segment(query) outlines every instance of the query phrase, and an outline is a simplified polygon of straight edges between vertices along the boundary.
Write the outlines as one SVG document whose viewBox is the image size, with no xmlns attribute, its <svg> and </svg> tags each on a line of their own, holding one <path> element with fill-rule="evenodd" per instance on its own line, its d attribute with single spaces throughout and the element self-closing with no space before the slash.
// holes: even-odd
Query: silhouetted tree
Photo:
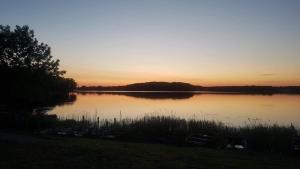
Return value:
<svg viewBox="0 0 300 169">
<path fill-rule="evenodd" d="M 66 72 L 59 69 L 59 60 L 52 57 L 50 48 L 47 44 L 41 43 L 35 38 L 34 31 L 30 30 L 28 26 L 18 26 L 12 31 L 9 26 L 4 26 L 0 25 L 0 69 L 1 81 L 0 85 L 1 89 L 1 102 L 8 103 L 13 105 L 17 104 L 25 106 L 41 105 L 48 104 L 71 92 L 76 86 L 76 82 L 72 79 L 62 77 Z"/>
</svg>

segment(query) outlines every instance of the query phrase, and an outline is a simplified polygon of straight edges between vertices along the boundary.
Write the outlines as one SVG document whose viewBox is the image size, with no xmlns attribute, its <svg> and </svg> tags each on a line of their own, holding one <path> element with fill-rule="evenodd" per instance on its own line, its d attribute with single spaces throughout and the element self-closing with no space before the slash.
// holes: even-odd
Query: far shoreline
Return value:
<svg viewBox="0 0 300 169">
<path fill-rule="evenodd" d="M 91 91 L 95 92 L 118 93 L 124 92 L 131 93 L 129 92 L 135 93 L 139 92 L 166 93 L 188 93 L 211 94 L 261 94 L 265 95 L 280 94 L 300 94 L 300 86 L 280 86 L 282 87 L 269 86 L 213 86 L 208 87 L 202 86 L 198 86 L 187 83 L 179 82 L 147 82 L 143 83 L 137 83 L 121 86 L 82 86 L 77 88 L 76 90 L 81 92 L 86 91 L 91 92 Z"/>
</svg>

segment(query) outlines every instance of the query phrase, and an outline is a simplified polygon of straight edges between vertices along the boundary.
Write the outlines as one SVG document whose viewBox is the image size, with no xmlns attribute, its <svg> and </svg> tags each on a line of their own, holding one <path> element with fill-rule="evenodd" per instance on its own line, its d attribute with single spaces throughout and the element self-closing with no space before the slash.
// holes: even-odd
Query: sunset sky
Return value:
<svg viewBox="0 0 300 169">
<path fill-rule="evenodd" d="M 109 1 L 55 0 L 18 0 L 0 0 L 0 25 L 29 25 L 34 31 L 39 41 L 47 43 L 52 49 L 52 55 L 61 60 L 61 68 L 68 71 L 66 76 L 74 78 L 80 85 L 121 85 L 130 83 L 150 81 L 181 81 L 204 86 L 219 85 L 300 85 L 300 0 L 208 0 L 204 1 L 198 0 L 113 0 Z"/>
</svg>

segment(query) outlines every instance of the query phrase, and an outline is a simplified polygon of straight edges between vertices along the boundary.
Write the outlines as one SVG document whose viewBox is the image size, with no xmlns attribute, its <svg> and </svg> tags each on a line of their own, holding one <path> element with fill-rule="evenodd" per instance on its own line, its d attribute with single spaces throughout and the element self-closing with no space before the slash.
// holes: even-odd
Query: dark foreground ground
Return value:
<svg viewBox="0 0 300 169">
<path fill-rule="evenodd" d="M 165 169 L 174 169 L 178 168 L 187 169 L 259 169 L 300 169 L 300 163 L 299 156 L 292 156 L 276 154 L 241 152 L 226 150 L 222 150 L 193 147 L 180 147 L 156 144 L 131 143 L 105 140 L 82 138 L 77 138 L 50 136 L 35 136 L 24 133 L 0 132 L 0 168 L 3 169 L 96 169 L 100 168 L 109 169 L 154 169 L 158 168 Z"/>
</svg>

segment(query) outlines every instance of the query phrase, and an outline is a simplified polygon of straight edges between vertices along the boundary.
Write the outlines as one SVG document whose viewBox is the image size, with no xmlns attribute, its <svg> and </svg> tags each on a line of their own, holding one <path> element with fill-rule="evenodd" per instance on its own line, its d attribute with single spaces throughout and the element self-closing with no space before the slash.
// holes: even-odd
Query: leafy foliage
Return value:
<svg viewBox="0 0 300 169">
<path fill-rule="evenodd" d="M 2 91 L 1 100 L 7 103 L 14 104 L 21 104 L 25 106 L 42 105 L 53 101 L 73 90 L 76 86 L 76 82 L 72 79 L 62 77 L 66 72 L 59 69 L 59 59 L 53 59 L 51 53 L 51 49 L 47 44 L 41 43 L 35 38 L 34 31 L 30 30 L 28 26 L 18 26 L 12 31 L 9 26 L 0 25 L 0 72 L 2 81 L 0 85 Z"/>
</svg>

